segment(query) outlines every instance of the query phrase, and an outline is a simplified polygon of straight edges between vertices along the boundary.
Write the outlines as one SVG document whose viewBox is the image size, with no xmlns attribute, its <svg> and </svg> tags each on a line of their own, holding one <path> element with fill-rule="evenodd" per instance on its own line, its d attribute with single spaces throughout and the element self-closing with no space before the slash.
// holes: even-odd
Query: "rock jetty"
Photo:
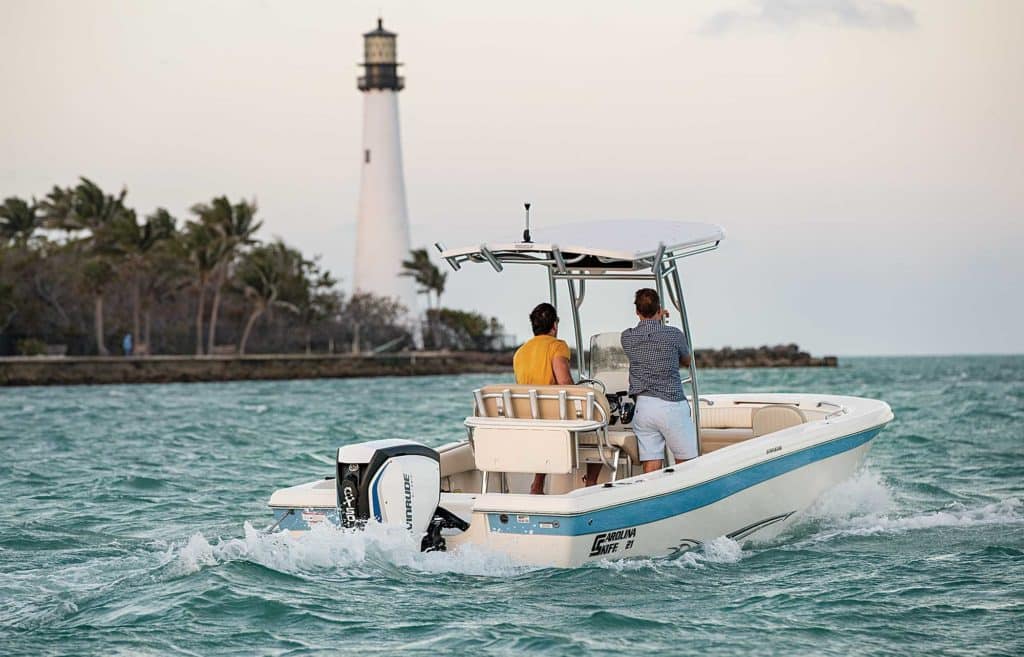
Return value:
<svg viewBox="0 0 1024 657">
<path fill-rule="evenodd" d="M 711 368 L 818 367 L 838 367 L 838 359 L 834 356 L 814 357 L 803 351 L 795 343 L 786 345 L 766 346 L 734 349 L 730 347 L 719 349 L 695 349 L 696 363 L 698 369 Z"/>
</svg>

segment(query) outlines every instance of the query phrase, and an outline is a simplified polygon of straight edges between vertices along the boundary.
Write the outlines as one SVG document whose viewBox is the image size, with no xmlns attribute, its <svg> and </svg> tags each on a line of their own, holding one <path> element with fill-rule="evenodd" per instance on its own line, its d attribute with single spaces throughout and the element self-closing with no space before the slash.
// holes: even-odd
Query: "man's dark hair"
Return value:
<svg viewBox="0 0 1024 657">
<path fill-rule="evenodd" d="M 555 307 L 549 303 L 541 303 L 534 308 L 530 314 L 530 320 L 534 335 L 541 335 L 548 334 L 559 320 Z"/>
<path fill-rule="evenodd" d="M 637 290 L 634 301 L 637 313 L 644 318 L 653 318 L 661 308 L 659 295 L 654 289 L 646 288 Z"/>
</svg>

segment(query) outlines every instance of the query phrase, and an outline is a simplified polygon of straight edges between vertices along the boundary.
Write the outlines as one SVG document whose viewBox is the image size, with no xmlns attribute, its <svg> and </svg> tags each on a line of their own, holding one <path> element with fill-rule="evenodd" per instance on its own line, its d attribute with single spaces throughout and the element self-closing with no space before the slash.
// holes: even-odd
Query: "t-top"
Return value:
<svg viewBox="0 0 1024 657">
<path fill-rule="evenodd" d="M 556 383 L 552 363 L 553 357 L 562 357 L 568 360 L 570 356 L 569 346 L 566 342 L 547 334 L 535 336 L 522 345 L 514 354 L 513 367 L 517 384 L 551 385 Z"/>
<path fill-rule="evenodd" d="M 627 329 L 621 333 L 621 342 L 623 349 L 629 360 L 629 394 L 634 395 L 643 395 L 656 397 L 668 401 L 676 402 L 685 400 L 679 371 L 681 359 L 689 353 L 684 334 L 677 328 L 662 324 L 660 320 L 652 319 L 642 319 L 636 327 Z"/>
</svg>

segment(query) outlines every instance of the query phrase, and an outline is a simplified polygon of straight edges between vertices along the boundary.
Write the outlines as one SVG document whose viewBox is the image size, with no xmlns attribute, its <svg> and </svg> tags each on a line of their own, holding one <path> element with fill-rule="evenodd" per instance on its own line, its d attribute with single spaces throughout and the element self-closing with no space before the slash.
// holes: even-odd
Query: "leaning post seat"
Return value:
<svg viewBox="0 0 1024 657">
<path fill-rule="evenodd" d="M 473 445 L 476 468 L 483 472 L 565 474 L 573 473 L 582 462 L 601 462 L 611 470 L 611 478 L 615 480 L 623 448 L 608 441 L 608 426 L 610 411 L 604 395 L 587 385 L 556 385 L 498 384 L 474 390 L 474 415 L 465 419 Z M 626 453 L 627 466 L 633 461 Z"/>
</svg>

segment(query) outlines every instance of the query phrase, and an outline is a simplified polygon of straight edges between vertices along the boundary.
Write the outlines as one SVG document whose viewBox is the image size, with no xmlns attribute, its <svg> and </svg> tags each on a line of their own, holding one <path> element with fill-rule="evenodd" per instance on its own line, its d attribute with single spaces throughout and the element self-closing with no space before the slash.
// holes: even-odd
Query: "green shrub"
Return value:
<svg viewBox="0 0 1024 657">
<path fill-rule="evenodd" d="M 46 354 L 46 343 L 41 340 L 34 338 L 27 338 L 19 340 L 16 344 L 16 348 L 19 355 L 26 356 L 37 356 Z"/>
</svg>

